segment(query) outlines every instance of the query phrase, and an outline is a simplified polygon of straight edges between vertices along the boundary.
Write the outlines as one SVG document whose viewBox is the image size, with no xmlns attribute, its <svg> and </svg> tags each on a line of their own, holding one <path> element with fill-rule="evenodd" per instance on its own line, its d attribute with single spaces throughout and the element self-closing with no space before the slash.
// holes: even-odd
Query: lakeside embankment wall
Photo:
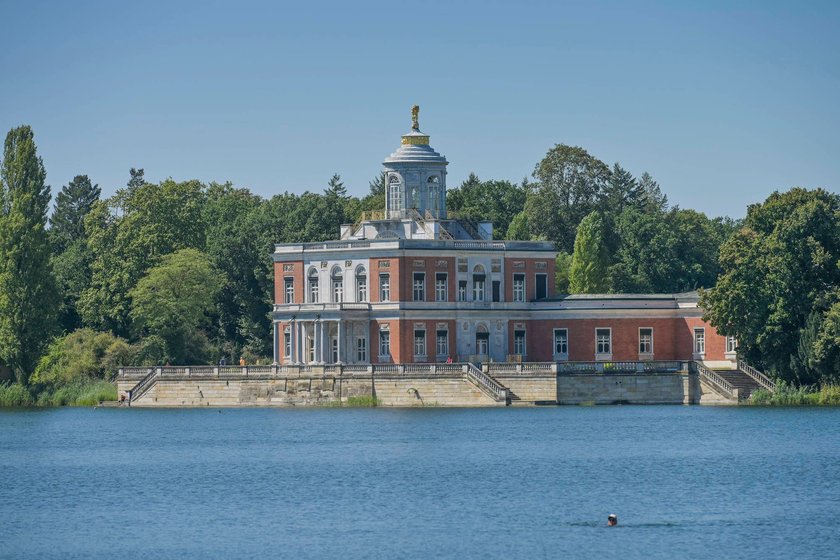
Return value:
<svg viewBox="0 0 840 560">
<path fill-rule="evenodd" d="M 210 368 L 215 374 L 189 372 L 189 368 L 182 368 L 174 374 L 157 373 L 156 378 L 143 393 L 132 399 L 131 406 L 150 407 L 187 407 L 222 406 L 237 407 L 262 406 L 335 406 L 358 398 L 376 401 L 379 406 L 409 407 L 414 406 L 454 406 L 458 407 L 548 404 L 729 404 L 691 372 L 563 374 L 551 371 L 495 371 L 491 377 L 507 389 L 508 399 L 497 400 L 453 367 L 446 371 L 427 374 L 398 371 L 375 373 L 354 372 L 349 375 L 336 374 L 335 369 L 311 367 L 295 374 L 257 375 L 223 375 L 215 368 Z M 118 392 L 128 394 L 143 377 L 136 373 L 117 377 Z"/>
</svg>

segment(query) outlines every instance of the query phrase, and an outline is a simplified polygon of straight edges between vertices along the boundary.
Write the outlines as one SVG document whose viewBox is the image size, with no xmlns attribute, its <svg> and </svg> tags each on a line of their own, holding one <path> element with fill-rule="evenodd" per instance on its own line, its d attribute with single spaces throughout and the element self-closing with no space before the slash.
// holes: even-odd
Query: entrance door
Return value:
<svg viewBox="0 0 840 560">
<path fill-rule="evenodd" d="M 339 359 L 338 338 L 336 337 L 331 337 L 331 347 L 332 363 L 338 363 Z"/>
</svg>

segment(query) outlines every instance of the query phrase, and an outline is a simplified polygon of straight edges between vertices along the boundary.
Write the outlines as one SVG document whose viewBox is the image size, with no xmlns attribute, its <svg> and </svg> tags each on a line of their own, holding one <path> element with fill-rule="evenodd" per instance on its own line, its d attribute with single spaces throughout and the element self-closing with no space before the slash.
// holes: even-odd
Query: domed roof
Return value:
<svg viewBox="0 0 840 560">
<path fill-rule="evenodd" d="M 419 106 L 415 105 L 412 109 L 412 130 L 408 133 L 402 136 L 401 146 L 384 161 L 385 164 L 391 163 L 408 162 L 430 162 L 447 164 L 447 162 L 444 156 L 433 150 L 429 145 L 429 136 L 420 131 L 418 122 Z"/>
</svg>

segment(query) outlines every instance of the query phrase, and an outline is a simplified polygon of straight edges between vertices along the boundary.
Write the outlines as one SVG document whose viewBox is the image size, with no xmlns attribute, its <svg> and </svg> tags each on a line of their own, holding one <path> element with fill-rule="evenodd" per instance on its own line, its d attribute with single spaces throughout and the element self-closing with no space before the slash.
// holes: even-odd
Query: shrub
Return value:
<svg viewBox="0 0 840 560">
<path fill-rule="evenodd" d="M 35 403 L 31 394 L 27 388 L 18 383 L 0 383 L 0 407 L 20 407 L 33 406 Z"/>
<path fill-rule="evenodd" d="M 109 376 L 122 366 L 131 364 L 135 355 L 126 341 L 107 332 L 97 332 L 90 329 L 80 329 L 67 335 L 55 339 L 39 362 L 31 379 L 32 384 L 44 386 L 57 386 L 93 378 L 103 379 Z"/>
</svg>

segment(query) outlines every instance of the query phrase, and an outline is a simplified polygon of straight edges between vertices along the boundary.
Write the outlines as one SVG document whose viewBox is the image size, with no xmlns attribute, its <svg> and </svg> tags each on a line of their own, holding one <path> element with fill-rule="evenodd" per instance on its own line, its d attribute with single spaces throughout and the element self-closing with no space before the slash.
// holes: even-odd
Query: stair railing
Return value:
<svg viewBox="0 0 840 560">
<path fill-rule="evenodd" d="M 152 368 L 151 372 L 138 382 L 133 388 L 129 390 L 129 403 L 137 400 L 143 396 L 154 384 L 161 371 L 161 368 Z"/>
<path fill-rule="evenodd" d="M 776 386 L 774 382 L 769 379 L 765 374 L 751 366 L 743 360 L 738 359 L 737 365 L 738 369 L 750 377 L 765 389 L 772 393 L 776 391 Z"/>
<path fill-rule="evenodd" d="M 470 363 L 464 365 L 462 370 L 465 379 L 474 385 L 491 398 L 497 402 L 507 402 L 509 398 L 509 390 L 494 379 Z"/>
<path fill-rule="evenodd" d="M 732 384 L 715 372 L 701 363 L 694 361 L 694 366 L 698 372 L 701 380 L 703 380 L 710 384 L 714 389 L 724 396 L 731 399 L 738 399 L 738 392 Z"/>
</svg>

